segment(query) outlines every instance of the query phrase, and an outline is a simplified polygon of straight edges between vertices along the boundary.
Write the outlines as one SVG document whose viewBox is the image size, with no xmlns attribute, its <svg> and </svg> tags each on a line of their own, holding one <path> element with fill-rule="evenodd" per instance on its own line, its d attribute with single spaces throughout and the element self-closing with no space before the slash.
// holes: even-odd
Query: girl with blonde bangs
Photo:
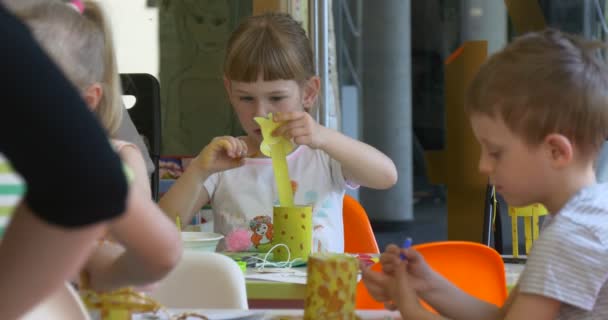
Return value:
<svg viewBox="0 0 608 320">
<path fill-rule="evenodd" d="M 287 157 L 295 204 L 313 205 L 313 252 L 344 252 L 342 205 L 345 189 L 361 186 L 378 189 L 389 189 L 397 180 L 396 168 L 391 159 L 373 147 L 350 138 L 337 131 L 318 124 L 310 115 L 316 102 L 320 86 L 320 79 L 315 73 L 310 42 L 300 24 L 287 14 L 267 13 L 245 19 L 229 37 L 224 64 L 224 84 L 228 97 L 246 135 L 241 137 L 224 136 L 214 138 L 200 153 L 174 185 L 160 201 L 159 205 L 174 217 L 179 214 L 187 222 L 198 208 L 210 201 L 214 212 L 214 230 L 226 236 L 219 248 L 232 251 L 262 251 L 268 249 L 260 245 L 260 234 L 256 234 L 257 228 L 251 228 L 261 219 L 268 222 L 264 227 L 264 242 L 272 242 L 272 233 L 265 230 L 272 230 L 273 206 L 279 203 L 271 160 L 260 153 L 262 138 L 260 127 L 254 118 L 267 116 L 271 112 L 275 121 L 283 124 L 272 134 L 290 139 L 296 147 Z"/>
</svg>

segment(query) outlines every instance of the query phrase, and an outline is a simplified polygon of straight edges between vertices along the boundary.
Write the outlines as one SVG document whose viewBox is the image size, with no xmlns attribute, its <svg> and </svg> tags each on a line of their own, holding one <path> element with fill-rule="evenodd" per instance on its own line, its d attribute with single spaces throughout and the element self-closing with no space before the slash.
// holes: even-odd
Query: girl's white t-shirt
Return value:
<svg viewBox="0 0 608 320">
<path fill-rule="evenodd" d="M 211 175 L 203 184 L 209 195 L 214 217 L 214 231 L 225 236 L 217 250 L 242 251 L 250 251 L 267 250 L 272 241 L 272 225 L 273 207 L 279 204 L 271 158 L 246 158 L 244 166 Z M 346 187 L 357 188 L 345 180 L 340 163 L 333 159 L 323 151 L 299 145 L 287 158 L 291 183 L 294 194 L 295 205 L 313 205 L 313 252 L 344 252 L 344 237 L 342 213 L 343 199 Z"/>
</svg>

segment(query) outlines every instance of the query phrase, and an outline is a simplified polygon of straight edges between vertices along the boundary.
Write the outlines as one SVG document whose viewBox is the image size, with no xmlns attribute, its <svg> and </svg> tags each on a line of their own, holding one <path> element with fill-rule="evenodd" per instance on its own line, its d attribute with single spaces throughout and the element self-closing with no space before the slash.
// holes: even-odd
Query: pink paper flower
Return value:
<svg viewBox="0 0 608 320">
<path fill-rule="evenodd" d="M 227 251 L 234 252 L 246 251 L 250 249 L 251 245 L 251 241 L 249 231 L 245 229 L 237 229 L 232 232 L 226 236 L 226 246 Z"/>
</svg>

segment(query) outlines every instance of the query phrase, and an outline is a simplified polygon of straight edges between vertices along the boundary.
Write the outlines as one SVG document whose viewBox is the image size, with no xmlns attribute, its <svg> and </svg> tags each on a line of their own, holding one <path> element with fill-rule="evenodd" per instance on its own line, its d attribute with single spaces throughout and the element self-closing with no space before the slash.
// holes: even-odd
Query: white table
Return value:
<svg viewBox="0 0 608 320">
<path fill-rule="evenodd" d="M 247 289 L 247 294 L 250 301 L 250 308 L 263 308 L 263 309 L 276 307 L 283 308 L 302 308 L 305 295 L 305 279 L 302 279 L 303 283 L 294 283 L 280 282 L 246 279 Z M 505 263 L 505 273 L 507 288 L 510 289 L 516 285 L 520 275 L 525 265 L 518 263 Z M 285 301 L 300 301 L 297 303 L 278 304 L 277 302 L 283 302 Z M 247 275 L 255 274 L 254 269 L 248 269 Z M 306 268 L 293 268 L 300 272 L 306 272 Z"/>
<path fill-rule="evenodd" d="M 505 268 L 507 287 L 510 289 L 516 285 L 521 274 L 525 266 L 525 264 L 517 263 L 505 263 Z"/>
<path fill-rule="evenodd" d="M 169 312 L 173 315 L 177 315 L 184 312 L 194 312 L 206 316 L 211 320 L 291 320 L 302 319 L 303 315 L 303 310 L 217 310 L 198 310 L 170 309 Z M 362 310 L 356 312 L 361 319 L 370 320 L 396 320 L 400 319 L 399 313 L 382 310 Z M 166 316 L 162 314 L 158 316 L 148 315 L 135 315 L 132 320 L 169 320 Z M 190 317 L 186 320 L 199 320 L 199 318 L 194 317 Z"/>
</svg>

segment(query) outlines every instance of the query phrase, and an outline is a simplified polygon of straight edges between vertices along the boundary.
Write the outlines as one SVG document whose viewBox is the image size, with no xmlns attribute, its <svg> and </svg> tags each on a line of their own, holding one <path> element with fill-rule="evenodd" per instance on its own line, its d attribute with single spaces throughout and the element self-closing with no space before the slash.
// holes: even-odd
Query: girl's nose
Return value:
<svg viewBox="0 0 608 320">
<path fill-rule="evenodd" d="M 258 117 L 265 117 L 267 114 L 267 109 L 264 104 L 264 103 L 258 100 L 256 100 L 255 105 L 255 116 Z"/>
</svg>

